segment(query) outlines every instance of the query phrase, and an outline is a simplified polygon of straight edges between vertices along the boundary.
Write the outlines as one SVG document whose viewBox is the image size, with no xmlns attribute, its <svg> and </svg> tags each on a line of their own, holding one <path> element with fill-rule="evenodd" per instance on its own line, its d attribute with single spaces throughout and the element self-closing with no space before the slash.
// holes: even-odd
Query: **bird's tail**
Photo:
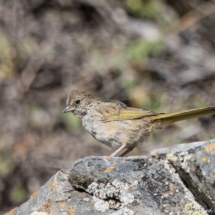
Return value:
<svg viewBox="0 0 215 215">
<path fill-rule="evenodd" d="M 215 107 L 208 107 L 204 108 L 194 109 L 183 111 L 169 113 L 159 114 L 153 117 L 155 118 L 153 119 L 160 120 L 162 126 L 179 121 L 195 118 L 196 118 L 208 115 L 215 114 Z"/>
</svg>

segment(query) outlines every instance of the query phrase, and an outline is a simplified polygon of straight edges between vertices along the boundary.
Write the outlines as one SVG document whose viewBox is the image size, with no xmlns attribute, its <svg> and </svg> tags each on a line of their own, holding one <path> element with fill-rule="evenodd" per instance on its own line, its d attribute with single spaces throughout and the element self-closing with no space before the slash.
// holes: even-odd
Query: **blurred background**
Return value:
<svg viewBox="0 0 215 215">
<path fill-rule="evenodd" d="M 62 114 L 68 93 L 74 89 L 86 90 L 104 99 L 118 99 L 130 106 L 148 109 L 157 112 L 169 112 L 215 105 L 215 2 L 210 0 L 63 0 L 0 0 L 0 176 L 0 215 L 24 202 L 60 168 L 70 168 L 75 160 L 88 156 L 106 156 L 112 153 L 113 149 L 99 143 L 83 129 L 80 120 L 71 114 Z M 210 116 L 202 118 L 189 120 L 174 124 L 152 134 L 148 142 L 141 145 L 128 155 L 149 154 L 152 149 L 170 146 L 174 144 L 207 140 L 214 138 L 215 116 Z"/>
</svg>

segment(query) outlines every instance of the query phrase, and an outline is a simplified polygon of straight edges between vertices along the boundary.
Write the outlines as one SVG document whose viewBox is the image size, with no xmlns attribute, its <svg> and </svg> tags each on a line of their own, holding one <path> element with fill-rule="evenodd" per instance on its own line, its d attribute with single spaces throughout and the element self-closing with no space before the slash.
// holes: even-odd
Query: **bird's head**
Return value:
<svg viewBox="0 0 215 215">
<path fill-rule="evenodd" d="M 99 99 L 92 95 L 91 93 L 82 91 L 74 90 L 68 95 L 66 103 L 66 107 L 63 111 L 63 113 L 71 112 L 73 113 L 80 118 L 85 115 L 88 108 L 94 101 L 98 101 Z"/>
</svg>

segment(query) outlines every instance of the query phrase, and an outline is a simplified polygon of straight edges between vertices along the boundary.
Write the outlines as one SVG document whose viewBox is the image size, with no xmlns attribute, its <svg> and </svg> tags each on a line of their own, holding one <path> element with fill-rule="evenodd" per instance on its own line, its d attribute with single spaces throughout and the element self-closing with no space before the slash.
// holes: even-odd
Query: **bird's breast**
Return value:
<svg viewBox="0 0 215 215">
<path fill-rule="evenodd" d="M 111 147 L 115 148 L 119 148 L 122 144 L 122 138 L 126 136 L 123 131 L 123 129 L 119 122 L 115 121 L 108 122 L 104 122 L 100 120 L 94 120 L 93 118 L 89 117 L 85 117 L 82 121 L 84 128 L 97 140 Z"/>
<path fill-rule="evenodd" d="M 146 126 L 141 119 L 131 120 L 113 121 L 105 122 L 101 120 L 98 120 L 93 117 L 89 116 L 85 116 L 82 120 L 83 125 L 86 130 L 96 139 L 101 142 L 104 143 L 109 146 L 115 148 L 119 148 L 122 144 L 126 144 L 131 146 L 141 141 L 145 135 L 146 130 L 144 129 L 148 126 Z"/>
</svg>

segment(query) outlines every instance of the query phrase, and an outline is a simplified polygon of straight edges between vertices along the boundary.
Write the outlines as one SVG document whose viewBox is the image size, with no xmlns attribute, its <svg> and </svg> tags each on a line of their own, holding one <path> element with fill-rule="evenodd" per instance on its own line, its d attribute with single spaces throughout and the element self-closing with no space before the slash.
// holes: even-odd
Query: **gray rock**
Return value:
<svg viewBox="0 0 215 215">
<path fill-rule="evenodd" d="M 190 144 L 183 144 L 164 149 L 154 150 L 151 154 L 157 154 L 163 159 L 167 159 L 173 166 L 178 172 L 180 176 L 188 188 L 194 195 L 196 200 L 211 214 L 215 214 L 215 140 L 211 140 L 204 142 L 198 142 Z"/>
<path fill-rule="evenodd" d="M 63 170 L 56 173 L 38 192 L 34 193 L 30 200 L 6 214 L 11 215 L 39 215 L 52 214 L 79 215 L 84 214 L 88 215 L 98 214 L 121 215 L 178 214 L 207 214 L 204 208 L 196 201 L 194 196 L 184 184 L 179 175 L 166 159 L 148 158 L 142 156 L 138 157 L 129 157 L 125 158 L 113 157 L 88 157 L 77 161 L 71 170 Z"/>
<path fill-rule="evenodd" d="M 194 149 L 198 147 L 199 146 L 206 144 L 209 141 L 200 141 L 202 142 L 197 142 L 189 143 L 174 145 L 170 147 L 163 148 L 154 150 L 151 152 L 151 155 L 156 154 L 163 158 L 166 158 L 166 155 L 169 153 L 174 154 L 180 152 L 186 152 L 186 151 Z M 212 139 L 211 141 L 213 141 Z"/>
</svg>

